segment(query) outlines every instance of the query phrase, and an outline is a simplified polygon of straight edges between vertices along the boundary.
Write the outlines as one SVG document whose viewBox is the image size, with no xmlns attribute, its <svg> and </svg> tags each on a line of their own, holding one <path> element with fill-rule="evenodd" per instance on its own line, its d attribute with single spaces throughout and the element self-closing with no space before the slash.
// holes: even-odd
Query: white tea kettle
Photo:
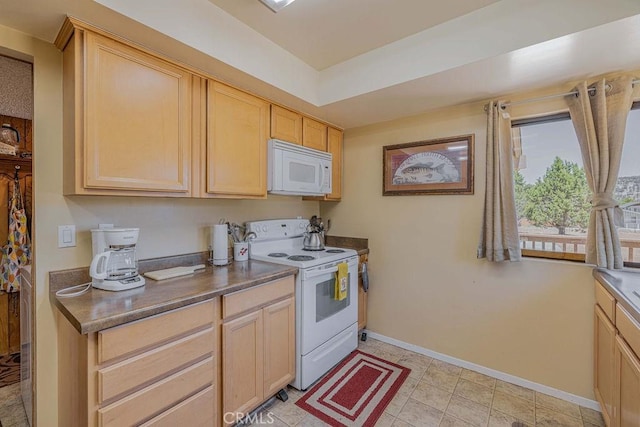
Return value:
<svg viewBox="0 0 640 427">
<path fill-rule="evenodd" d="M 315 215 L 310 218 L 310 220 L 305 233 L 304 232 L 303 246 L 303 250 L 310 251 L 321 251 L 325 249 L 324 242 L 325 238 L 324 233 L 325 229 L 321 219 Z"/>
</svg>

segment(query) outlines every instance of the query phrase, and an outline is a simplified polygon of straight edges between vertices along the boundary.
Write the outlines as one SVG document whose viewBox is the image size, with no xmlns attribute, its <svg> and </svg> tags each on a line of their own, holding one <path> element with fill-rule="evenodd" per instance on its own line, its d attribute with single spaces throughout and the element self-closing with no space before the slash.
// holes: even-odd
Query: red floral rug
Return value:
<svg viewBox="0 0 640 427">
<path fill-rule="evenodd" d="M 311 414 L 332 426 L 373 426 L 397 392 L 409 374 L 411 370 L 367 353 L 356 350 L 352 353 L 295 403 Z"/>
</svg>

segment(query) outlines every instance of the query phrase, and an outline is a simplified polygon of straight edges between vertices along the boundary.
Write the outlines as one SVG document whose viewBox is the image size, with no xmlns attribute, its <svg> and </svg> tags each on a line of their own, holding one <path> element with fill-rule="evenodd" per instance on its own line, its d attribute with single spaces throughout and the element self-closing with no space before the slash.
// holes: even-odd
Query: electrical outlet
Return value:
<svg viewBox="0 0 640 427">
<path fill-rule="evenodd" d="M 75 225 L 62 225 L 58 227 L 58 248 L 71 247 L 76 247 L 76 230 Z"/>
</svg>

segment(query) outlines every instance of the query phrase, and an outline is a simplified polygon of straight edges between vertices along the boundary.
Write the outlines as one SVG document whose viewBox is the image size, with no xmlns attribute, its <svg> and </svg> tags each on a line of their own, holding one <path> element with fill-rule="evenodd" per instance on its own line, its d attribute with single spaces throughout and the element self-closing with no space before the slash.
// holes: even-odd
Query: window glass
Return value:
<svg viewBox="0 0 640 427">
<path fill-rule="evenodd" d="M 539 120 L 525 125 L 513 125 L 514 144 L 522 150 L 521 158 L 515 159 L 516 167 L 515 176 L 516 204 L 521 244 L 524 255 L 576 260 L 584 260 L 586 231 L 588 225 L 591 193 L 587 185 L 580 149 L 572 122 L 567 116 L 560 119 L 555 115 L 552 121 Z M 620 171 L 614 197 L 622 205 L 625 216 L 625 226 L 618 230 L 625 262 L 640 263 L 640 206 L 632 206 L 640 201 L 640 152 L 640 109 L 633 109 L 629 115 Z"/>
</svg>

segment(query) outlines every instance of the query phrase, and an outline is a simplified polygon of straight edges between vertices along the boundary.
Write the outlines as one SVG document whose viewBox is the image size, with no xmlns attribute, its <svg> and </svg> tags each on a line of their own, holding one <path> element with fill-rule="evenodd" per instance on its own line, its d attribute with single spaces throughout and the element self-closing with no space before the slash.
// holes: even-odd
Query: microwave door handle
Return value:
<svg viewBox="0 0 640 427">
<path fill-rule="evenodd" d="M 325 172 L 325 168 L 323 164 L 321 162 L 320 165 L 320 169 L 321 173 L 320 182 L 319 188 L 322 189 L 324 184 Z"/>
</svg>

